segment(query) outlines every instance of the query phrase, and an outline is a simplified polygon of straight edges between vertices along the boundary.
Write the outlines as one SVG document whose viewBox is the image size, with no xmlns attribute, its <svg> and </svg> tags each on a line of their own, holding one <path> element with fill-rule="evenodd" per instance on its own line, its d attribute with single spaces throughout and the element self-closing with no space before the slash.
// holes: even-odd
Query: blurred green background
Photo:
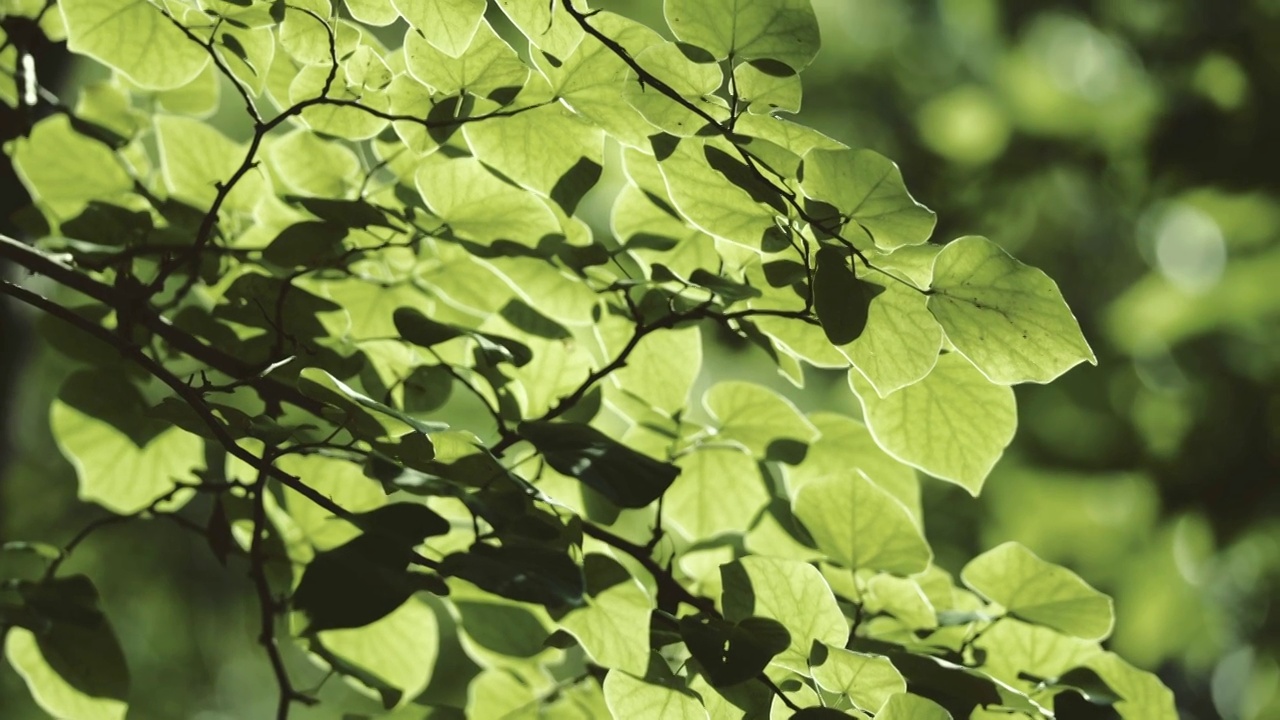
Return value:
<svg viewBox="0 0 1280 720">
<path fill-rule="evenodd" d="M 926 525 L 941 564 L 954 572 L 967 558 L 1004 540 L 1018 539 L 1046 558 L 1070 566 L 1117 600 L 1118 625 L 1110 647 L 1172 686 L 1185 719 L 1262 720 L 1280 718 L 1280 532 L 1280 171 L 1280 0 L 1235 0 L 1219 3 L 1184 0 L 817 0 L 824 50 L 806 74 L 801 120 L 853 146 L 872 148 L 898 161 L 914 195 L 939 213 L 938 242 L 973 233 L 986 235 L 1057 280 L 1099 356 L 1099 367 L 1078 367 L 1051 386 L 1018 388 L 1021 423 L 1017 439 L 977 500 L 943 483 L 925 482 Z M 267 717 L 275 689 L 254 640 L 254 609 L 242 568 L 222 569 L 198 539 L 162 522 L 111 528 L 86 545 L 66 568 L 94 575 L 132 663 L 136 695 L 132 717 L 218 719 Z M 19 370 L 16 326 L 7 326 L 1 352 L 10 441 L 0 481 L 0 537 L 62 541 L 101 511 L 76 503 L 73 474 L 51 444 L 46 421 L 48 401 L 66 370 L 32 343 Z M 709 350 L 707 372 L 779 382 L 760 353 L 727 341 Z M 0 670 L 0 714 L 7 718 L 39 717 L 17 676 Z M 843 376 L 811 373 L 805 391 L 791 390 L 804 409 L 822 408 Z M 597 4 L 662 27 L 658 0 L 609 0 Z M 462 689 L 441 674 L 431 692 L 454 698 Z"/>
</svg>

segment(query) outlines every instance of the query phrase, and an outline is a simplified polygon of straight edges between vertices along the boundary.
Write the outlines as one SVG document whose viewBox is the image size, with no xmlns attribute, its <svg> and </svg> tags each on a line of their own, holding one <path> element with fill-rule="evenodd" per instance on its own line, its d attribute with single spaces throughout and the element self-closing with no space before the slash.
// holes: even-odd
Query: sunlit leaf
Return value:
<svg viewBox="0 0 1280 720">
<path fill-rule="evenodd" d="M 806 196 L 834 207 L 839 213 L 838 217 L 818 216 L 827 231 L 835 231 L 846 222 L 855 223 L 870 233 L 877 246 L 886 249 L 923 243 L 930 237 L 936 220 L 934 213 L 914 200 L 905 187 L 898 165 L 871 150 L 830 150 L 815 148 L 805 154 L 801 188 Z"/>
<path fill-rule="evenodd" d="M 11 628 L 6 632 L 5 645 L 6 658 L 26 683 L 29 691 L 40 707 L 54 717 L 81 718 L 96 720 L 124 720 L 128 707 L 124 701 L 108 698 L 92 697 L 78 690 L 59 675 L 41 653 L 37 636 L 25 628 Z"/>
<path fill-rule="evenodd" d="M 857 707 L 878 713 L 891 696 L 907 691 L 905 681 L 889 659 L 881 656 L 854 652 L 839 647 L 815 646 L 812 673 L 815 682 L 825 690 L 846 695 Z"/>
<path fill-rule="evenodd" d="M 648 640 L 650 613 L 653 605 L 644 589 L 615 561 L 602 555 L 592 554 L 585 557 L 584 566 L 590 592 L 585 606 L 574 610 L 560 620 L 561 627 L 577 638 L 593 661 L 602 667 L 619 670 L 638 676 L 643 675 L 648 665 L 650 652 Z M 611 574 L 617 582 L 592 582 L 605 574 Z"/>
<path fill-rule="evenodd" d="M 879 445 L 892 456 L 937 477 L 960 485 L 976 496 L 988 474 L 1012 438 L 1017 424 L 1015 400 L 1011 389 L 993 385 L 959 354 L 951 353 L 940 357 L 935 366 L 925 378 L 881 398 L 856 372 L 850 372 L 849 379 L 862 404 L 868 427 Z"/>
<path fill-rule="evenodd" d="M 1110 598 L 1095 590 L 1071 571 L 1044 561 L 1019 543 L 1007 542 L 969 561 L 961 573 L 965 584 L 1003 607 L 1011 614 L 1029 622 L 1041 624 L 1071 635 L 1091 640 L 1103 640 L 1110 634 L 1114 623 L 1114 614 Z"/>
<path fill-rule="evenodd" d="M 668 23 L 679 39 L 707 50 L 718 59 L 732 57 L 746 60 L 764 58 L 776 60 L 798 70 L 808 65 L 819 49 L 819 34 L 817 20 L 809 0 L 764 0 L 760 2 L 744 2 L 740 0 L 713 0 L 706 2 L 691 0 L 665 0 L 664 13 Z"/>
<path fill-rule="evenodd" d="M 828 476 L 806 483 L 794 497 L 794 513 L 810 532 L 818 546 L 834 560 L 851 568 L 865 568 L 905 574 L 923 571 L 932 559 L 932 552 L 909 512 L 898 500 L 856 470 L 837 476 Z"/>
<path fill-rule="evenodd" d="M 200 438 L 167 423 L 147 417 L 143 400 L 132 385 L 119 379 L 88 371 L 69 377 L 51 408 L 50 423 L 59 448 L 76 469 L 80 499 L 97 503 L 118 514 L 138 512 L 171 491 L 178 482 L 196 482 L 194 470 L 202 464 L 203 442 Z"/>
<path fill-rule="evenodd" d="M 483 17 L 486 0 L 391 0 L 395 7 L 414 29 L 421 33 L 433 46 L 453 57 L 458 57 L 467 49 Z"/>
<path fill-rule="evenodd" d="M 170 20 L 158 6 L 135 0 L 71 0 L 57 5 L 65 20 L 70 51 L 90 56 L 124 73 L 142 87 L 159 90 L 182 86 L 196 77 L 209 61 L 209 57 L 203 49 L 186 37 L 176 24 Z"/>
<path fill-rule="evenodd" d="M 718 422 L 720 439 L 735 441 L 741 444 L 758 458 L 764 458 L 772 453 L 787 452 L 791 449 L 788 445 L 803 445 L 817 438 L 818 433 L 809 422 L 787 399 L 759 385 L 735 381 L 719 383 L 707 391 L 703 398 L 704 405 Z"/>
<path fill-rule="evenodd" d="M 773 663 L 796 672 L 808 673 L 810 648 L 816 640 L 831 645 L 843 645 L 848 635 L 848 624 L 836 603 L 835 597 L 817 569 L 805 563 L 762 557 L 747 557 L 721 567 L 724 590 L 722 602 L 726 619 L 736 622 L 755 616 L 777 620 L 790 633 L 790 646 L 774 658 Z"/>
<path fill-rule="evenodd" d="M 1083 360 L 1096 364 L 1096 358 L 1081 333 L 1078 324 L 1053 281 L 1041 271 L 1018 262 L 997 245 L 984 238 L 969 235 L 945 246 L 935 262 L 929 308 L 959 352 L 969 358 L 985 376 L 995 383 L 1049 382 Z"/>
</svg>

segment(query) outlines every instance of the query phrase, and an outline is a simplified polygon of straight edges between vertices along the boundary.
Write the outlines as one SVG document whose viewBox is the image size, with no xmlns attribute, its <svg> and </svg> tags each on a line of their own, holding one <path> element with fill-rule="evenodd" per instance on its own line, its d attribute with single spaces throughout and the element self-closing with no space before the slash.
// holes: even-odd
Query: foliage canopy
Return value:
<svg viewBox="0 0 1280 720">
<path fill-rule="evenodd" d="M 45 312 L 47 342 L 78 364 L 49 412 L 55 439 L 78 473 L 81 495 L 113 513 L 62 548 L 12 541 L 4 551 L 43 554 L 44 572 L 6 580 L 0 606 L 6 656 L 40 705 L 59 718 L 124 718 L 129 694 L 128 666 L 89 577 L 59 572 L 66 556 L 95 529 L 123 519 L 170 517 L 202 536 L 224 565 L 247 568 L 259 600 L 261 641 L 279 688 L 278 718 L 318 698 L 299 681 L 294 647 L 369 697 L 358 716 L 437 717 L 429 685 L 450 636 L 471 663 L 465 717 L 812 718 L 1175 717 L 1167 689 L 1098 645 L 1113 628 L 1111 601 L 1074 574 L 1010 543 L 973 558 L 957 580 L 931 563 L 916 469 L 976 494 L 1017 427 L 1012 384 L 1050 381 L 1093 355 L 1054 282 L 981 236 L 931 244 L 935 215 L 911 196 L 894 162 L 780 117 L 800 107 L 800 74 L 819 50 L 819 27 L 808 0 L 666 1 L 664 32 L 569 0 L 272 0 L 61 0 L 55 5 L 23 3 L 6 19 L 0 100 L 48 111 L 5 147 L 40 213 L 30 215 L 32 244 L 0 237 L 0 255 L 51 282 L 0 285 L 5 294 Z M 743 380 L 702 383 L 702 335 L 718 327 L 754 343 L 798 386 L 807 367 L 846 369 L 863 417 L 801 412 L 781 393 Z M 37 27 L 111 70 L 68 107 L 41 87 L 12 28 Z M 233 126 L 210 120 L 226 106 L 244 106 Z M 607 231 L 588 221 L 610 206 Z"/>
</svg>

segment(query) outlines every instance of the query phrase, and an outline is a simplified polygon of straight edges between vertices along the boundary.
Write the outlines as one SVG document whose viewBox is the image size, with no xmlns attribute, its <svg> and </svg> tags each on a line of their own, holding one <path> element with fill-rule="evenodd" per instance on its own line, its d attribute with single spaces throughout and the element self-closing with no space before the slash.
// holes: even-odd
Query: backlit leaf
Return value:
<svg viewBox="0 0 1280 720">
<path fill-rule="evenodd" d="M 838 606 L 830 588 L 817 569 L 806 563 L 770 558 L 751 556 L 720 567 L 724 589 L 722 602 L 726 619 L 736 622 L 755 616 L 777 620 L 790 634 L 790 646 L 774 658 L 773 664 L 801 673 L 808 673 L 810 648 L 816 640 L 831 645 L 843 645 L 848 635 L 848 624 Z"/>
<path fill-rule="evenodd" d="M 194 79 L 209 61 L 209 56 L 200 46 L 193 42 L 153 4 L 136 0 L 71 0 L 57 5 L 66 23 L 69 49 L 73 52 L 88 55 L 122 72 L 143 88 L 160 90 L 182 86 Z"/>
<path fill-rule="evenodd" d="M 818 24 L 809 0 L 763 0 L 755 3 L 742 0 L 665 0 L 664 14 L 675 35 L 683 41 L 706 49 L 718 59 L 730 57 L 747 60 L 765 58 L 776 60 L 798 70 L 808 65 L 816 54 L 819 46 Z"/>
<path fill-rule="evenodd" d="M 927 305 L 957 349 L 971 360 L 986 377 L 995 383 L 1048 382 L 1082 361 L 1097 362 L 1055 283 L 1040 270 L 1025 265 L 985 238 L 970 235 L 944 246 L 934 265 L 933 292 Z"/>
<path fill-rule="evenodd" d="M 1045 561 L 1020 544 L 1009 541 L 969 561 L 961 573 L 962 580 L 971 588 L 1004 607 L 1011 615 L 1033 623 L 1041 624 L 1067 634 L 1090 640 L 1103 640 L 1110 634 L 1114 623 L 1114 614 L 1111 599 L 1092 588 L 1073 572 Z"/>
<path fill-rule="evenodd" d="M 856 372 L 850 372 L 849 379 L 862 404 L 867 425 L 879 445 L 892 456 L 939 478 L 959 484 L 976 496 L 987 475 L 1011 440 L 1017 425 L 1016 406 L 1011 389 L 993 385 L 962 356 L 951 353 L 941 356 L 927 377 L 881 398 Z"/>
<path fill-rule="evenodd" d="M 96 720 L 124 720 L 128 707 L 126 703 L 116 699 L 92 697 L 78 690 L 59 675 L 42 655 L 36 635 L 27 629 L 16 627 L 7 630 L 5 640 L 5 654 L 9 662 L 26 683 L 29 691 L 40 707 L 54 717 L 85 718 Z"/>
<path fill-rule="evenodd" d="M 855 569 L 866 568 L 902 574 L 910 574 L 923 571 L 932 559 L 932 552 L 907 508 L 861 473 L 852 470 L 842 475 L 825 477 L 808 482 L 797 493 L 793 501 L 795 515 L 808 529 L 818 546 L 835 561 Z"/>
<path fill-rule="evenodd" d="M 846 222 L 853 222 L 870 233 L 877 246 L 886 249 L 923 243 L 930 237 L 936 221 L 934 213 L 914 200 L 905 187 L 898 165 L 871 150 L 831 150 L 815 148 L 805 154 L 801 188 L 806 196 L 835 207 L 840 217 L 819 217 L 827 231 L 835 231 Z"/>
<path fill-rule="evenodd" d="M 76 469 L 80 499 L 97 503 L 118 514 L 136 513 L 173 489 L 176 482 L 195 482 L 194 469 L 203 463 L 203 440 L 170 424 L 146 417 L 142 399 L 132 385 L 120 379 L 85 371 L 68 378 L 51 408 L 50 422 L 58 447 Z"/>
</svg>

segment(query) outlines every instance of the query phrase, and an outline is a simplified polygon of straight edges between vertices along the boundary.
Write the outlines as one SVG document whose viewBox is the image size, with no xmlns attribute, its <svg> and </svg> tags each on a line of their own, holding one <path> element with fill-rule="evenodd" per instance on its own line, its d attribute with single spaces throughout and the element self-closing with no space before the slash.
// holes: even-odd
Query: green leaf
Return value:
<svg viewBox="0 0 1280 720">
<path fill-rule="evenodd" d="M 948 340 L 994 383 L 1049 382 L 1083 360 L 1096 365 L 1096 359 L 1055 283 L 1040 270 L 1019 262 L 986 238 L 968 235 L 945 246 L 934 264 L 933 292 L 927 306 L 947 333 Z"/>
<path fill-rule="evenodd" d="M 11 154 L 14 169 L 34 199 L 57 218 L 72 219 L 94 200 L 109 202 L 131 191 L 134 183 L 125 167 L 108 146 L 76 132 L 65 115 L 54 115 L 37 122 L 27 138 L 17 140 Z"/>
<path fill-rule="evenodd" d="M 1016 687 L 1035 688 L 1031 677 L 1049 680 L 1074 672 L 1077 677 L 1082 673 L 1093 674 L 1092 670 L 1083 666 L 1102 653 L 1097 643 L 1066 635 L 1048 627 L 1024 622 L 1012 617 L 1005 617 L 987 626 L 973 645 L 986 653 L 986 661 L 982 667 L 983 671 L 1000 680 Z"/>
<path fill-rule="evenodd" d="M 928 376 L 882 398 L 855 371 L 849 374 L 850 383 L 861 402 L 868 427 L 879 445 L 892 456 L 941 479 L 956 483 L 976 496 L 991 469 L 1013 437 L 1017 423 L 1015 400 L 1011 388 L 993 385 L 962 356 L 951 352 L 941 356 Z"/>
<path fill-rule="evenodd" d="M 129 707 L 124 702 L 109 698 L 98 698 L 87 695 L 59 675 L 42 654 L 36 634 L 24 628 L 12 627 L 6 632 L 5 645 L 6 658 L 26 684 L 30 693 L 40 707 L 52 716 L 62 718 L 91 718 L 95 720 L 124 720 Z"/>
<path fill-rule="evenodd" d="M 262 257 L 265 261 L 284 268 L 307 267 L 324 264 L 335 260 L 341 256 L 345 249 L 342 243 L 347 235 L 347 230 L 332 223 L 320 221 L 307 221 L 288 226 L 262 251 Z"/>
<path fill-rule="evenodd" d="M 678 467 L 650 458 L 618 442 L 593 427 L 577 423 L 538 421 L 520 423 L 516 431 L 534 446 L 552 468 L 565 475 L 576 478 L 618 506 L 626 508 L 640 508 L 648 505 L 666 492 L 681 471 Z"/>
<path fill-rule="evenodd" d="M 784 455 L 796 445 L 805 445 L 818 437 L 818 432 L 804 415 L 787 399 L 764 387 L 746 382 L 730 381 L 716 384 L 703 395 L 703 405 L 718 422 L 717 439 L 736 441 L 760 459 L 780 452 Z"/>
<path fill-rule="evenodd" d="M 449 429 L 447 424 L 420 420 L 397 409 L 374 400 L 352 388 L 324 370 L 317 368 L 304 368 L 299 374 L 299 386 L 306 394 L 342 408 L 358 407 L 374 412 L 373 417 L 381 427 L 384 435 L 391 437 L 398 437 L 409 431 L 415 431 L 425 435 Z"/>
<path fill-rule="evenodd" d="M 819 641 L 829 645 L 843 645 L 849 634 L 848 625 L 829 587 L 817 569 L 807 563 L 757 556 L 750 556 L 720 567 L 724 591 L 721 601 L 726 619 L 734 623 L 750 617 L 761 617 L 775 620 L 782 624 L 790 634 L 790 646 L 774 658 L 772 664 L 807 675 L 809 666 L 808 659 L 813 642 Z"/>
<path fill-rule="evenodd" d="M 1000 706 L 1035 717 L 1046 716 L 1044 708 L 1024 694 L 978 670 L 953 663 L 934 656 L 904 652 L 896 645 L 871 641 L 857 640 L 854 646 L 873 645 L 874 649 L 889 657 L 905 678 L 912 692 L 945 705 L 945 709 L 957 717 L 966 718 L 980 706 Z M 906 700 L 907 706 L 901 711 L 914 711 L 920 704 Z"/>
<path fill-rule="evenodd" d="M 709 540 L 723 534 L 745 532 L 769 501 L 769 493 L 756 462 L 751 455 L 734 447 L 702 446 L 678 458 L 676 462 L 682 473 L 665 493 L 663 500 L 663 520 L 692 541 Z"/>
<path fill-rule="evenodd" d="M 379 534 L 366 533 L 334 549 L 318 553 L 306 568 L 292 598 L 293 607 L 306 615 L 308 622 L 305 632 L 310 633 L 334 629 L 363 627 L 384 618 L 402 605 L 417 591 L 432 587 L 431 576 L 407 570 L 413 546 L 398 539 Z"/>
<path fill-rule="evenodd" d="M 271 143 L 266 154 L 273 168 L 282 182 L 291 192 L 324 198 L 342 198 L 359 186 L 361 166 L 354 152 L 341 144 L 327 140 L 312 132 L 300 128 Z"/>
<path fill-rule="evenodd" d="M 460 57 L 469 46 L 482 20 L 486 4 L 486 0 L 392 0 L 393 5 L 412 27 L 419 32 L 434 47 L 454 58 Z"/>
<path fill-rule="evenodd" d="M 543 236 L 560 234 L 560 226 L 551 210 L 536 196 L 504 182 L 487 170 L 479 161 L 470 158 L 446 159 L 437 153 L 424 161 L 415 175 L 417 187 L 428 207 L 459 237 L 488 245 L 497 240 L 509 240 L 528 247 L 536 247 Z M 494 212 L 494 208 L 503 208 L 501 213 Z"/>
<path fill-rule="evenodd" d="M 36 583 L 22 582 L 17 588 L 25 606 L 39 621 L 39 627 L 33 627 L 40 655 L 56 673 L 76 690 L 88 696 L 126 701 L 129 693 L 130 678 L 122 648 L 100 607 L 97 591 L 89 578 L 82 574 L 61 578 L 53 578 Z"/>
<path fill-rule="evenodd" d="M 709 164 L 707 153 L 719 153 L 715 157 L 730 158 L 730 145 L 722 141 L 697 138 L 683 138 L 672 150 L 658 153 L 660 170 L 674 206 L 688 222 L 710 235 L 730 241 L 754 250 L 759 250 L 766 235 L 775 231 L 776 210 L 758 200 L 777 201 L 776 193 L 755 198 L 749 190 L 733 182 Z M 749 186 L 751 190 L 757 189 L 759 181 L 749 176 L 738 181 Z"/>
<path fill-rule="evenodd" d="M 79 484 L 79 497 L 122 515 L 140 511 L 173 489 L 176 482 L 196 482 L 194 471 L 203 457 L 203 440 L 165 422 L 149 418 L 142 397 L 131 384 L 107 372 L 82 371 L 68 377 L 51 406 L 50 420 L 54 438 L 59 449 L 75 468 Z"/>
<path fill-rule="evenodd" d="M 872 569 L 902 574 L 910 574 L 925 571 L 932 559 L 932 551 L 909 511 L 898 500 L 856 470 L 839 475 L 830 475 L 808 482 L 796 493 L 793 504 L 795 515 L 809 531 L 818 547 L 835 561 L 853 569 Z"/>
<path fill-rule="evenodd" d="M 799 75 L 784 63 L 774 62 L 766 59 L 741 63 L 735 66 L 733 73 L 735 88 L 742 102 L 747 103 L 749 111 L 755 113 L 769 113 L 775 111 L 798 113 L 801 105 L 802 85 Z"/>
<path fill-rule="evenodd" d="M 919 523 L 920 514 L 920 486 L 915 470 L 885 453 L 877 444 L 865 425 L 847 416 L 829 412 L 810 414 L 809 419 L 820 432 L 820 437 L 810 445 L 803 461 L 797 466 L 784 468 L 787 487 L 792 497 L 809 482 L 826 477 L 841 477 L 861 473 L 902 503 Z"/>
<path fill-rule="evenodd" d="M 280 47 L 301 64 L 318 66 L 330 64 L 330 39 L 327 19 L 332 17 L 332 7 L 329 0 L 302 0 L 288 3 L 281 2 L 272 6 L 273 17 L 279 24 L 278 35 Z"/>
<path fill-rule="evenodd" d="M 300 478 L 305 484 L 351 512 L 358 513 L 376 509 L 386 504 L 386 493 L 377 482 L 366 476 L 359 464 L 319 455 L 306 455 L 290 454 L 280 458 L 276 463 L 282 470 Z M 353 539 L 361 533 L 354 525 L 335 516 L 293 490 L 286 488 L 284 492 L 285 504 L 290 517 L 307 540 L 319 550 L 330 550 Z"/>
<path fill-rule="evenodd" d="M 693 657 L 697 660 L 713 685 L 721 687 L 737 684 L 759 675 L 773 658 L 790 645 L 790 635 L 784 626 L 775 620 L 751 616 L 736 622 L 729 622 L 715 616 L 700 613 L 681 618 L 679 624 L 680 634 Z"/>
<path fill-rule="evenodd" d="M 883 289 L 870 302 L 866 328 L 857 339 L 839 349 L 882 397 L 918 381 L 927 375 L 936 363 L 943 339 L 942 328 L 927 309 L 927 295 L 887 278 L 882 287 L 874 278 L 863 284 Z"/>
<path fill-rule="evenodd" d="M 653 603 L 643 588 L 615 560 L 604 555 L 592 553 L 584 557 L 584 569 L 588 582 L 590 593 L 585 606 L 575 609 L 559 621 L 560 626 L 575 637 L 595 664 L 637 675 L 643 675 L 648 665 L 650 653 L 649 640 L 649 624 Z M 618 581 L 610 583 L 591 582 L 596 578 L 607 575 Z"/>
<path fill-rule="evenodd" d="M 890 249 L 924 243 L 932 233 L 936 219 L 934 213 L 914 200 L 906 189 L 898 165 L 871 150 L 833 150 L 814 148 L 804 155 L 801 188 L 806 197 L 834 206 L 841 213 L 839 218 L 820 218 L 826 230 L 833 231 L 846 222 L 855 222 L 870 234 L 879 248 Z"/>
<path fill-rule="evenodd" d="M 708 715 L 696 695 L 682 686 L 677 679 L 658 676 L 653 678 L 648 676 L 643 680 L 621 671 L 611 670 L 605 678 L 603 685 L 604 696 L 610 711 L 615 718 L 651 718 L 655 720 L 708 720 Z"/>
<path fill-rule="evenodd" d="M 406 704 L 416 697 L 427 685 L 435 668 L 440 642 L 437 619 L 434 612 L 423 602 L 412 598 L 389 614 L 370 624 L 359 628 L 326 630 L 317 635 L 326 650 L 398 691 L 400 705 Z"/>
<path fill-rule="evenodd" d="M 399 307 L 393 313 L 393 321 L 402 338 L 414 344 L 429 348 L 459 337 L 469 337 L 477 342 L 481 351 L 494 362 L 510 362 L 518 366 L 527 365 L 535 354 L 524 344 L 501 336 L 478 332 L 434 321 L 412 307 Z"/>
<path fill-rule="evenodd" d="M 885 291 L 882 286 L 864 282 L 858 279 L 849 264 L 845 253 L 832 246 L 823 246 L 817 251 L 815 260 L 816 268 L 812 285 L 814 309 L 830 342 L 834 345 L 845 345 L 858 339 L 867 326 L 870 306 L 874 298 Z"/>
<path fill-rule="evenodd" d="M 643 399 L 651 406 L 669 415 L 674 415 L 688 404 L 691 391 L 702 367 L 702 336 L 699 327 L 693 326 L 646 335 L 628 357 L 626 366 L 610 376 L 611 380 L 625 391 Z M 605 341 L 607 349 L 616 354 L 631 335 L 629 328 L 618 344 Z M 603 322 L 597 331 L 603 335 Z"/>
<path fill-rule="evenodd" d="M 939 624 L 937 612 L 921 584 L 916 578 L 906 578 L 882 573 L 869 578 L 866 583 L 864 606 L 870 612 L 890 614 L 908 628 L 914 631 L 937 628 Z"/>
<path fill-rule="evenodd" d="M 1173 693 L 1154 674 L 1137 669 L 1113 653 L 1106 651 L 1088 663 L 1116 693 L 1124 698 L 1115 706 L 1125 720 L 1175 720 L 1179 717 Z"/>
<path fill-rule="evenodd" d="M 961 572 L 961 579 L 972 589 L 1004 607 L 1010 615 L 1084 639 L 1100 641 L 1109 636 L 1114 624 L 1114 613 L 1111 599 L 1091 587 L 1071 571 L 1044 561 L 1017 542 L 1007 542 L 971 560 Z"/>
<path fill-rule="evenodd" d="M 532 544 L 493 546 L 477 542 L 466 553 L 456 553 L 445 557 L 440 566 L 441 574 L 463 579 L 487 591 L 508 599 L 539 604 L 555 608 L 583 606 L 585 586 L 581 568 L 565 553 L 556 549 Z"/>
<path fill-rule="evenodd" d="M 592 36 L 583 36 L 573 43 L 572 53 L 565 55 L 546 57 L 535 53 L 533 58 L 549 82 L 555 95 L 575 112 L 598 125 L 621 143 L 635 147 L 644 147 L 656 128 L 628 103 L 624 95 L 624 83 L 629 82 L 633 72 L 614 51 Z M 664 42 L 661 36 L 648 27 L 609 12 L 592 14 L 589 23 L 624 49 L 634 58 L 646 48 Z M 526 34 L 538 44 L 538 34 L 550 31 L 549 35 L 567 31 L 544 24 L 534 28 L 522 26 Z M 576 22 L 559 11 L 557 1 L 554 21 L 562 28 L 568 26 L 576 27 Z M 514 3 L 503 7 L 514 8 Z"/>
<path fill-rule="evenodd" d="M 483 162 L 517 183 L 555 201 L 568 213 L 572 213 L 580 200 L 599 180 L 603 166 L 603 132 L 558 104 L 538 108 L 516 115 L 464 126 L 464 134 L 475 155 Z"/>
<path fill-rule="evenodd" d="M 498 90 L 523 87 L 528 79 L 530 71 L 511 47 L 482 19 L 477 26 L 466 50 L 460 56 L 455 57 L 438 49 L 412 27 L 405 33 L 403 47 L 405 67 L 412 76 L 441 96 L 460 96 L 465 92 L 477 97 L 488 97 Z"/>
<path fill-rule="evenodd" d="M 210 63 L 190 82 L 176 88 L 154 92 L 154 97 L 160 108 L 165 111 L 181 115 L 200 117 L 206 117 L 213 114 L 219 106 L 221 88 L 220 83 L 221 73 L 214 64 Z"/>
<path fill-rule="evenodd" d="M 881 656 L 850 651 L 838 646 L 815 645 L 811 671 L 813 679 L 823 690 L 847 695 L 855 706 L 878 714 L 891 696 L 906 691 L 906 682 L 889 659 Z"/>
<path fill-rule="evenodd" d="M 674 34 L 681 40 L 708 50 L 718 60 L 729 58 L 748 60 L 764 58 L 778 61 L 796 70 L 802 69 L 810 63 L 818 51 L 820 42 L 817 20 L 809 0 L 763 0 L 755 3 L 742 0 L 664 0 L 664 14 Z"/>
<path fill-rule="evenodd" d="M 585 34 L 572 17 L 566 13 L 560 3 L 524 2 L 520 0 L 497 0 L 497 4 L 511 21 L 529 40 L 534 46 L 543 52 L 561 60 L 569 57 Z"/>
<path fill-rule="evenodd" d="M 345 4 L 353 19 L 366 25 L 381 27 L 392 24 L 401 16 L 391 0 L 345 0 Z"/>
<path fill-rule="evenodd" d="M 908 693 L 900 693 L 889 698 L 881 710 L 876 716 L 877 720 L 953 720 L 953 715 L 940 705 L 927 698 Z"/>
<path fill-rule="evenodd" d="M 728 114 L 723 101 L 713 95 L 723 82 L 723 74 L 718 64 L 712 62 L 709 55 L 695 59 L 687 46 L 664 42 L 648 46 L 637 55 L 635 61 L 652 77 L 660 78 L 686 102 L 700 109 L 702 113 L 720 121 L 726 119 Z M 641 79 L 639 82 L 628 82 L 623 85 L 625 100 L 655 126 L 670 134 L 683 137 L 692 136 L 708 124 L 706 119 L 666 94 L 653 89 Z"/>
<path fill-rule="evenodd" d="M 153 4 L 136 0 L 72 0 L 58 4 L 66 25 L 69 50 L 90 56 L 122 72 L 141 87 L 158 90 L 180 87 L 194 79 L 209 61 L 209 56 L 199 45 L 191 40 Z"/>
<path fill-rule="evenodd" d="M 206 123 L 185 117 L 160 115 L 154 121 L 161 166 L 167 188 L 178 198 L 196 206 L 209 206 L 218 192 L 217 185 L 228 182 L 244 156 L 244 151 L 240 146 Z M 269 189 L 268 182 L 258 170 L 250 170 L 237 183 L 227 198 L 227 207 L 250 211 Z"/>
</svg>

